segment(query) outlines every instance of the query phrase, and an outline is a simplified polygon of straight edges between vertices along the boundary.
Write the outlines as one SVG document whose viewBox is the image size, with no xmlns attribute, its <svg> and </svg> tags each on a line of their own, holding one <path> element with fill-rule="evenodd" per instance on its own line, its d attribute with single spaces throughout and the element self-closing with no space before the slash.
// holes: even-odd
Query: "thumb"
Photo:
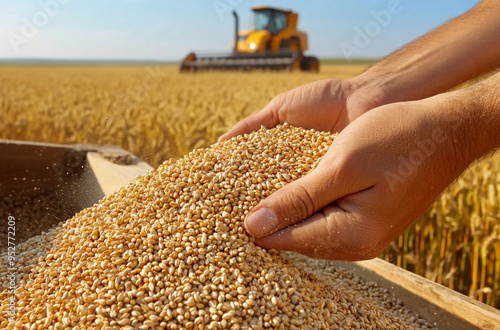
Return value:
<svg viewBox="0 0 500 330">
<path fill-rule="evenodd" d="M 297 223 L 309 217 L 328 204 L 343 196 L 344 192 L 341 184 L 337 184 L 334 174 L 332 177 L 331 168 L 328 174 L 326 170 L 319 167 L 304 177 L 289 184 L 280 189 L 259 203 L 249 214 L 245 220 L 245 228 L 250 235 L 256 238 L 264 237 L 290 225 Z"/>
<path fill-rule="evenodd" d="M 219 137 L 218 142 L 225 141 L 233 137 L 244 134 L 248 134 L 255 131 L 259 130 L 263 126 L 267 128 L 271 128 L 276 126 L 282 122 L 279 117 L 278 112 L 280 108 L 280 103 L 275 100 L 283 97 L 280 95 L 274 99 L 264 108 L 260 111 L 249 116 L 243 119 L 238 122 L 226 133 Z"/>
</svg>

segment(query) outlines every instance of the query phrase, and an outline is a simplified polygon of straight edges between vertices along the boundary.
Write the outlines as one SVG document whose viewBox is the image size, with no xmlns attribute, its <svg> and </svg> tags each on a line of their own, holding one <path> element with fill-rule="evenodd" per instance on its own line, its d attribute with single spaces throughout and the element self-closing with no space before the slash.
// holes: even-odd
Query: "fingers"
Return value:
<svg viewBox="0 0 500 330">
<path fill-rule="evenodd" d="M 218 140 L 219 142 L 227 140 L 233 137 L 247 133 L 247 134 L 258 130 L 263 126 L 267 128 L 271 128 L 276 126 L 281 123 L 279 117 L 278 113 L 279 107 L 279 103 L 273 100 L 265 108 L 260 111 L 241 120 L 237 123 L 227 132 L 221 136 L 220 136 Z"/>
<path fill-rule="evenodd" d="M 280 94 L 274 98 L 267 106 L 257 113 L 246 118 L 240 121 L 226 133 L 219 138 L 219 142 L 224 141 L 238 135 L 255 131 L 262 127 L 271 128 L 283 123 L 287 122 L 292 125 L 299 126 L 308 129 L 314 128 L 323 131 L 332 131 L 333 127 L 343 128 L 336 125 L 340 115 L 345 108 L 346 91 L 341 81 L 329 79 L 325 79 L 307 84 L 286 92 Z"/>
<path fill-rule="evenodd" d="M 257 205 L 247 217 L 245 220 L 245 227 L 248 233 L 257 238 L 261 238 L 288 226 L 301 221 L 309 217 L 323 207 L 345 194 L 344 186 L 335 180 L 335 173 L 331 173 L 329 169 L 319 167 L 306 176 L 285 186 L 271 195 Z"/>
<path fill-rule="evenodd" d="M 261 238 L 255 239 L 255 244 L 265 248 L 271 248 L 280 250 L 295 251 L 314 258 L 333 260 L 347 260 L 352 261 L 370 259 L 379 255 L 383 250 L 383 245 L 379 244 L 378 237 L 379 233 L 371 229 L 370 224 L 358 214 L 347 212 L 336 205 L 326 207 L 309 218 L 301 222 L 283 229 L 271 235 Z"/>
<path fill-rule="evenodd" d="M 316 249 L 323 250 L 327 248 L 326 241 L 333 249 L 337 244 L 338 240 L 333 239 L 338 235 L 337 221 L 341 222 L 347 220 L 346 214 L 336 205 L 326 207 L 313 215 L 309 218 L 298 223 L 287 227 L 268 236 L 255 239 L 255 243 L 262 247 L 282 250 L 299 251 L 301 252 L 312 251 Z M 335 221 L 329 221 L 326 214 L 332 215 Z"/>
</svg>

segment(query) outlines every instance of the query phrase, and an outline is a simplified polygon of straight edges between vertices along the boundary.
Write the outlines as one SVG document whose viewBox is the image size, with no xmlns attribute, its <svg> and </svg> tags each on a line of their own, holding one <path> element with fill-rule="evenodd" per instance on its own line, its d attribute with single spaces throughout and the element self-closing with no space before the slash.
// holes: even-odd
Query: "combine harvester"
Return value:
<svg viewBox="0 0 500 330">
<path fill-rule="evenodd" d="M 319 62 L 316 57 L 304 56 L 304 51 L 308 49 L 308 43 L 307 34 L 297 30 L 298 14 L 289 10 L 284 10 L 265 6 L 252 8 L 254 15 L 254 26 L 252 30 L 239 31 L 239 21 L 237 13 L 233 11 L 235 19 L 235 39 L 232 54 L 209 54 L 203 55 L 192 53 L 188 54 L 180 66 L 180 72 L 210 70 L 250 70 L 255 69 L 286 70 L 291 71 L 298 70 L 319 72 Z"/>
</svg>

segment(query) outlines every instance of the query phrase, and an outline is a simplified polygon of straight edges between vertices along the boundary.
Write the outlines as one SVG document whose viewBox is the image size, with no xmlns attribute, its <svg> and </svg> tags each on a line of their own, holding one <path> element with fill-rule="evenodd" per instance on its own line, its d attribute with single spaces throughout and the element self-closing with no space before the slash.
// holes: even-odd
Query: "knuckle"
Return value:
<svg viewBox="0 0 500 330">
<path fill-rule="evenodd" d="M 283 213 L 287 214 L 287 222 L 294 222 L 302 220 L 307 218 L 314 213 L 314 201 L 313 196 L 309 193 L 308 189 L 300 184 L 296 184 L 293 188 L 283 194 L 285 199 L 284 203 L 280 203 L 283 208 Z"/>
<path fill-rule="evenodd" d="M 331 148 L 331 154 L 336 156 L 331 157 L 329 167 L 335 169 L 330 176 L 325 177 L 325 181 L 327 181 L 329 186 L 340 186 L 344 187 L 348 190 L 354 188 L 350 188 L 360 184 L 365 185 L 367 181 L 371 181 L 374 179 L 366 176 L 370 174 L 368 173 L 366 167 L 367 161 L 360 155 L 353 153 L 346 154 Z"/>
<path fill-rule="evenodd" d="M 310 193 L 307 188 L 299 184 L 296 188 L 295 191 L 295 197 L 297 208 L 301 209 L 301 213 L 302 219 L 304 219 L 310 216 L 314 213 L 315 209 L 314 204 L 315 206 L 315 202 L 313 197 Z"/>
<path fill-rule="evenodd" d="M 277 114 L 280 119 L 283 116 L 287 109 L 288 100 L 289 100 L 291 92 L 287 91 L 288 92 L 283 92 L 274 97 L 271 102 L 272 108 L 275 114 Z"/>
</svg>

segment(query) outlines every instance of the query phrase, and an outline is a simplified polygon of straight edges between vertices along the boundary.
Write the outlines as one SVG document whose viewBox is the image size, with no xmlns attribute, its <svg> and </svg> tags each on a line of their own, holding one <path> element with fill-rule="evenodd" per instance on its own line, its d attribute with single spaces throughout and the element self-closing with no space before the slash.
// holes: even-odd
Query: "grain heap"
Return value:
<svg viewBox="0 0 500 330">
<path fill-rule="evenodd" d="M 11 324 L 4 318 L 0 320 L 1 328 L 16 325 L 32 329 L 101 328 L 147 329 L 152 328 L 258 329 L 262 328 L 295 329 L 347 328 L 353 320 L 360 319 L 360 326 L 371 328 L 405 328 L 409 326 L 404 320 L 384 310 L 376 310 L 364 302 L 357 302 L 286 261 L 275 251 L 267 251 L 254 245 L 242 226 L 242 221 L 251 208 L 264 198 L 287 183 L 304 175 L 314 168 L 333 140 L 333 135 L 283 125 L 271 130 L 266 129 L 192 152 L 182 159 L 168 161 L 92 207 L 85 210 L 47 234 L 31 239 L 20 246 L 17 324 Z M 9 296 L 5 288 L 5 273 L 2 269 L 2 284 L 0 296 L 3 318 Z M 2 254 L 0 261 L 4 269 L 6 257 Z M 367 315 L 357 315 L 365 310 Z"/>
<path fill-rule="evenodd" d="M 345 309 L 353 309 L 353 313 L 344 320 L 344 324 L 353 329 L 359 328 L 364 324 L 371 323 L 364 318 L 370 318 L 376 324 L 378 328 L 384 328 L 380 321 L 381 315 L 381 311 L 387 310 L 398 318 L 402 319 L 413 328 L 431 329 L 436 327 L 419 315 L 411 311 L 404 306 L 402 301 L 389 293 L 387 289 L 379 287 L 378 283 L 372 282 L 365 282 L 354 273 L 339 267 L 337 263 L 333 261 L 313 259 L 295 252 L 286 252 L 284 251 L 279 253 L 287 260 L 293 260 L 294 265 L 313 275 L 318 279 L 324 281 L 338 292 L 341 292 L 344 299 L 352 303 L 349 305 L 339 305 Z M 366 306 L 370 306 L 370 310 L 366 310 Z"/>
</svg>

